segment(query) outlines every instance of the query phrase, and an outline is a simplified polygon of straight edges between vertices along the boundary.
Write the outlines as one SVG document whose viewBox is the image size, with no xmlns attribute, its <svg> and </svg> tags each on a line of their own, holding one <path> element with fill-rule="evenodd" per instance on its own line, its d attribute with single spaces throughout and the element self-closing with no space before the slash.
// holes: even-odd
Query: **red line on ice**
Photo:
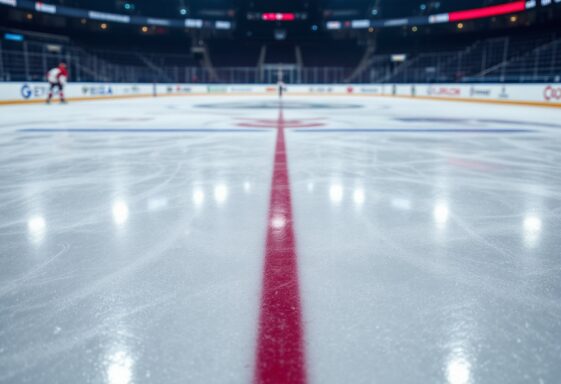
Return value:
<svg viewBox="0 0 561 384">
<path fill-rule="evenodd" d="M 305 356 L 297 261 L 287 158 L 286 151 L 283 111 L 281 107 L 278 120 L 278 133 L 275 152 L 274 168 L 268 226 L 261 306 L 254 384 L 303 384 L 307 382 L 305 366 Z"/>
</svg>

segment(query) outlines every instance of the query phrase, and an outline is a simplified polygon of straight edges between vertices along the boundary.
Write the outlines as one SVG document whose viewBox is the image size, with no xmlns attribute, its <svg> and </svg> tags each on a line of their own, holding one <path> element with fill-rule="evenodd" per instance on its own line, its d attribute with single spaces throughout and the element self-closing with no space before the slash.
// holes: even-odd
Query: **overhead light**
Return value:
<svg viewBox="0 0 561 384">
<path fill-rule="evenodd" d="M 7 41 L 8 40 L 21 42 L 25 40 L 24 36 L 20 34 L 6 33 L 5 32 L 4 37 Z"/>
<path fill-rule="evenodd" d="M 261 19 L 264 21 L 292 21 L 296 20 L 296 14 L 294 13 L 265 13 L 261 15 Z"/>
</svg>

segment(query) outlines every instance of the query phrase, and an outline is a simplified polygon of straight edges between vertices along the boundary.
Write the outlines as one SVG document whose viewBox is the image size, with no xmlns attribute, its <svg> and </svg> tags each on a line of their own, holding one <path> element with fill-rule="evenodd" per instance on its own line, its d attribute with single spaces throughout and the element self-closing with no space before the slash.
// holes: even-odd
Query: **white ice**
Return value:
<svg viewBox="0 0 561 384">
<path fill-rule="evenodd" d="M 253 375 L 264 249 L 279 109 L 275 97 L 188 97 L 182 97 L 0 107 L 0 383 L 251 383 Z M 307 368 L 311 384 L 412 383 L 557 383 L 561 374 L 561 194 L 561 109 L 368 97 L 315 97 L 288 97 L 284 112 L 304 316 Z"/>
</svg>

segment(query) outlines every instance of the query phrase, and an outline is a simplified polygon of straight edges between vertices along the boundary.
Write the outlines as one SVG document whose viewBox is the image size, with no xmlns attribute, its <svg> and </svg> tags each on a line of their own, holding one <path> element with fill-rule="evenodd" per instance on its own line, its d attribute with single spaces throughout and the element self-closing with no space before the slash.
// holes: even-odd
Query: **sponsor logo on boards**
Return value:
<svg viewBox="0 0 561 384">
<path fill-rule="evenodd" d="M 333 91 L 333 87 L 317 86 L 319 87 L 310 87 L 309 90 L 310 93 L 332 93 Z"/>
<path fill-rule="evenodd" d="M 506 86 L 502 86 L 501 91 L 499 94 L 499 98 L 502 99 L 508 99 L 509 97 L 508 91 Z"/>
<path fill-rule="evenodd" d="M 379 94 L 381 93 L 381 89 L 378 87 L 363 87 L 359 89 L 361 93 L 370 94 Z"/>
<path fill-rule="evenodd" d="M 461 89 L 456 87 L 435 86 L 431 86 L 428 90 L 428 94 L 430 95 L 439 96 L 445 96 L 456 97 L 461 95 Z"/>
<path fill-rule="evenodd" d="M 228 90 L 227 87 L 223 86 L 208 86 L 207 89 L 208 93 L 227 93 Z"/>
<path fill-rule="evenodd" d="M 188 86 L 176 85 L 174 89 L 174 87 L 168 87 L 168 93 L 174 93 L 175 90 L 175 93 L 190 93 L 192 92 L 192 88 Z"/>
<path fill-rule="evenodd" d="M 231 87 L 230 90 L 231 92 L 236 93 L 251 93 L 255 90 L 251 87 Z"/>
<path fill-rule="evenodd" d="M 48 87 L 43 85 L 30 85 L 26 83 L 20 88 L 20 93 L 23 99 L 26 99 L 46 97 L 46 96 L 48 92 Z"/>
<path fill-rule="evenodd" d="M 561 101 L 561 86 L 553 86 L 549 85 L 544 89 L 543 96 L 546 101 Z"/>
<path fill-rule="evenodd" d="M 138 94 L 140 90 L 140 88 L 139 87 L 135 85 L 136 86 L 127 87 L 123 88 L 123 92 L 126 94 Z"/>
<path fill-rule="evenodd" d="M 471 87 L 470 90 L 470 96 L 473 97 L 478 97 L 476 96 L 485 97 L 490 97 L 492 94 L 492 90 L 489 88 L 483 88 L 475 87 Z"/>
<path fill-rule="evenodd" d="M 95 85 L 91 86 L 83 86 L 82 89 L 82 95 L 97 96 L 104 96 L 113 95 L 113 90 L 111 86 L 107 85 Z"/>
</svg>

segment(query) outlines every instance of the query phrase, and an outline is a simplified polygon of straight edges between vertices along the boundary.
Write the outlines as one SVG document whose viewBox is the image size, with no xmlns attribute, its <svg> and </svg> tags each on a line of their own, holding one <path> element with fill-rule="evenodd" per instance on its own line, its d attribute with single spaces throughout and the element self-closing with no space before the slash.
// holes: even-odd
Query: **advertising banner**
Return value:
<svg viewBox="0 0 561 384">
<path fill-rule="evenodd" d="M 561 83 L 550 84 L 345 84 L 320 84 L 286 85 L 286 95 L 350 96 L 406 97 L 424 99 L 440 99 L 454 101 L 473 101 L 537 105 L 561 105 Z M 248 84 L 162 84 L 70 83 L 65 88 L 65 97 L 69 100 L 82 100 L 102 98 L 146 97 L 157 96 L 220 95 L 276 95 L 279 87 L 275 84 L 256 85 Z M 39 102 L 45 100 L 49 92 L 49 85 L 45 82 L 0 82 L 0 104 L 16 104 L 30 102 Z"/>
</svg>

